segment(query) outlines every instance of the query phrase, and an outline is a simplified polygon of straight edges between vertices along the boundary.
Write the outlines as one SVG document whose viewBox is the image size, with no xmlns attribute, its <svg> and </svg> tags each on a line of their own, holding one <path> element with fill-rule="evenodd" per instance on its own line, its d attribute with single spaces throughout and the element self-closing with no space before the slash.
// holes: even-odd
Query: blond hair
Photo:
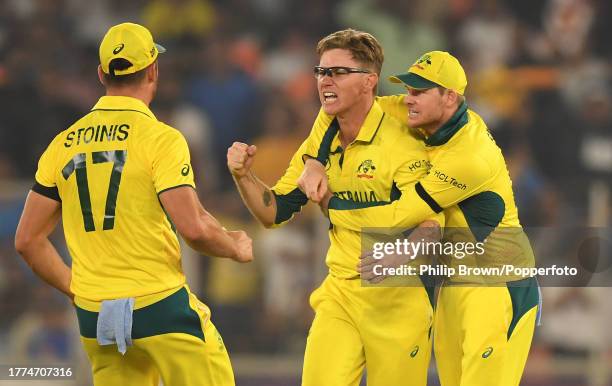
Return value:
<svg viewBox="0 0 612 386">
<path fill-rule="evenodd" d="M 351 28 L 335 32 L 325 37 L 318 42 L 316 51 L 319 57 L 325 52 L 332 49 L 345 49 L 351 52 L 353 59 L 359 62 L 368 69 L 380 75 L 381 70 L 384 59 L 383 49 L 377 40 L 370 33 L 355 30 Z"/>
</svg>

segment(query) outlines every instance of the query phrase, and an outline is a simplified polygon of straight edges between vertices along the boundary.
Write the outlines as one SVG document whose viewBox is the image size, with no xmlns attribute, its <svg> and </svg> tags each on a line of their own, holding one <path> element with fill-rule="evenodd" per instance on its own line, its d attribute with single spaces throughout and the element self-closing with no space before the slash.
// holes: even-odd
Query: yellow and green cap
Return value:
<svg viewBox="0 0 612 386">
<path fill-rule="evenodd" d="M 389 77 L 389 80 L 394 83 L 403 83 L 412 88 L 417 89 L 427 89 L 440 86 L 454 91 L 461 95 L 464 94 L 467 84 L 467 80 L 465 72 L 458 60 L 453 56 L 447 52 L 441 51 L 431 51 L 423 55 L 404 73 Z"/>
<path fill-rule="evenodd" d="M 112 60 L 118 58 L 122 58 L 133 64 L 125 70 L 114 70 L 115 75 L 125 75 L 137 72 L 145 68 L 155 61 L 159 53 L 166 52 L 165 48 L 160 45 L 155 43 L 149 30 L 145 27 L 141 25 L 132 23 L 124 23 L 113 26 L 108 30 L 101 43 L 99 49 L 100 64 L 104 73 L 109 74 L 109 65 Z"/>
</svg>

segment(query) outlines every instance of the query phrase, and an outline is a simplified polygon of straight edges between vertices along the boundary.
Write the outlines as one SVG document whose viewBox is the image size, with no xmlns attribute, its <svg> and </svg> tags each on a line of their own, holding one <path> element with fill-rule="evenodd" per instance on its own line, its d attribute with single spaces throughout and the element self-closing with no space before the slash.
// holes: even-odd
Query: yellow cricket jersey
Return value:
<svg viewBox="0 0 612 386">
<path fill-rule="evenodd" d="M 165 190 L 180 186 L 195 186 L 187 143 L 179 131 L 159 121 L 143 102 L 134 98 L 119 96 L 103 96 L 90 112 L 66 130 L 57 135 L 41 157 L 36 175 L 36 183 L 46 188 L 57 189 L 62 205 L 63 228 L 68 248 L 72 258 L 72 276 L 71 289 L 76 296 L 95 301 L 152 294 L 178 287 L 185 283 L 177 236 L 158 198 L 158 194 Z"/>
<path fill-rule="evenodd" d="M 297 186 L 297 181 L 303 170 L 304 165 L 303 156 L 316 157 L 325 164 L 330 187 L 337 197 L 351 203 L 373 203 L 390 201 L 396 199 L 426 173 L 426 156 L 424 143 L 409 133 L 407 128 L 389 114 L 385 113 L 378 102 L 374 102 L 356 139 L 343 150 L 339 138 L 339 127 L 337 119 L 321 111 L 309 136 L 294 155 L 286 172 L 272 189 L 276 199 L 277 207 L 276 224 L 281 224 L 289 220 L 308 200 Z M 326 257 L 326 262 L 333 276 L 343 278 L 353 278 L 358 276 L 356 268 L 361 252 L 361 230 L 338 225 L 330 228 L 329 233 L 331 244 Z"/>
<path fill-rule="evenodd" d="M 485 243 L 485 256 L 471 256 L 464 260 L 445 256 L 445 262 L 451 266 L 464 265 L 498 267 L 507 264 L 523 267 L 534 267 L 534 255 L 528 240 L 521 227 L 514 199 L 511 180 L 501 151 L 494 141 L 483 120 L 463 103 L 452 118 L 433 135 L 425 139 L 426 150 L 430 165 L 428 172 L 420 181 L 406 189 L 399 200 L 382 205 L 374 204 L 355 206 L 338 197 L 333 197 L 329 204 L 329 214 L 332 225 L 356 231 L 366 228 L 379 228 L 382 233 L 413 227 L 434 214 L 444 212 L 446 225 L 445 239 L 455 242 L 473 241 Z M 395 96 L 380 98 L 387 101 L 381 105 L 392 107 L 389 111 L 395 115 L 403 115 L 406 120 L 407 108 L 397 105 L 402 101 Z M 517 279 L 513 276 L 506 276 L 503 281 Z M 461 277 L 454 277 L 458 281 L 463 281 Z"/>
</svg>

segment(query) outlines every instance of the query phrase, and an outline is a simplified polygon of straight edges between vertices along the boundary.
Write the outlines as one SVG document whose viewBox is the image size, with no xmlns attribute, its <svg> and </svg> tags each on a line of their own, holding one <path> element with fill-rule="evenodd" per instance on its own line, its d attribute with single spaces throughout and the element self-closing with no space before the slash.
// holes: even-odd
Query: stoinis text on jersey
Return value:
<svg viewBox="0 0 612 386">
<path fill-rule="evenodd" d="M 128 138 L 130 126 L 127 124 L 122 124 L 106 125 L 102 124 L 95 126 L 90 126 L 86 128 L 81 128 L 68 132 L 64 146 L 68 148 L 74 145 L 79 145 L 82 143 L 87 144 L 91 142 L 100 142 L 123 141 Z"/>
</svg>

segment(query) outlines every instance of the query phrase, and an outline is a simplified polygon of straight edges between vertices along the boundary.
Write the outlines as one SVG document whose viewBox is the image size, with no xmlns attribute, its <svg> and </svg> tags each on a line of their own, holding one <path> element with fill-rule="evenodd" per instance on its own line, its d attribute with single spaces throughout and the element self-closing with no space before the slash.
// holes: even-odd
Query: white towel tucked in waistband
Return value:
<svg viewBox="0 0 612 386">
<path fill-rule="evenodd" d="M 127 346 L 132 346 L 132 340 L 131 335 L 133 318 L 134 298 L 124 298 L 122 299 L 103 301 L 98 317 L 97 326 L 97 340 L 100 345 L 106 345 L 117 344 L 118 351 L 123 355 L 127 350 Z"/>
</svg>

